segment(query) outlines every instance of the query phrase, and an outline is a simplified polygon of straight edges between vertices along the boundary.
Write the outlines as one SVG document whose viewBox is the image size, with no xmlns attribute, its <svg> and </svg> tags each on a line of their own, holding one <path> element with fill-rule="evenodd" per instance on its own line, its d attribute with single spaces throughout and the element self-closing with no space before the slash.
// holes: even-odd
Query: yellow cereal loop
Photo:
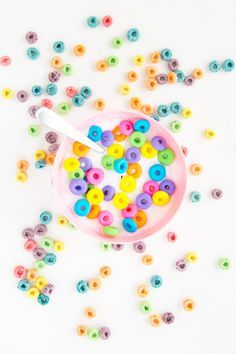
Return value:
<svg viewBox="0 0 236 354">
<path fill-rule="evenodd" d="M 194 310 L 196 306 L 195 302 L 191 299 L 185 299 L 183 302 L 183 306 L 186 311 L 192 311 Z"/>
<path fill-rule="evenodd" d="M 215 131 L 211 129 L 206 129 L 204 132 L 204 136 L 208 139 L 214 139 L 216 134 L 215 135 Z"/>
<path fill-rule="evenodd" d="M 153 327 L 157 327 L 161 325 L 162 321 L 162 319 L 160 315 L 154 315 L 156 314 L 152 315 L 149 317 L 149 320 L 151 324 Z"/>
<path fill-rule="evenodd" d="M 48 284 L 48 282 L 45 278 L 41 276 L 42 277 L 38 277 L 35 281 L 35 286 L 39 289 L 41 290 L 42 289 Z"/>
<path fill-rule="evenodd" d="M 66 171 L 71 172 L 75 171 L 80 167 L 80 163 L 78 159 L 74 158 L 68 158 L 66 159 L 65 159 L 63 163 L 63 167 Z"/>
<path fill-rule="evenodd" d="M 192 117 L 192 110 L 189 108 L 183 108 L 182 112 L 181 110 L 181 115 L 183 118 L 188 119 Z"/>
<path fill-rule="evenodd" d="M 55 241 L 54 244 L 54 250 L 58 252 L 60 252 L 64 250 L 64 242 L 60 241 Z"/>
<path fill-rule="evenodd" d="M 34 298 L 35 299 L 39 296 L 40 292 L 38 288 L 34 286 L 32 287 L 27 291 L 27 295 L 31 298 Z"/>
<path fill-rule="evenodd" d="M 153 203 L 158 206 L 164 206 L 169 203 L 170 198 L 168 194 L 166 192 L 162 191 L 157 191 L 159 192 L 155 192 L 152 197 Z"/>
<path fill-rule="evenodd" d="M 18 171 L 16 175 L 16 178 L 17 182 L 22 183 L 26 182 L 28 178 L 27 173 L 23 171 Z"/>
<path fill-rule="evenodd" d="M 108 154 L 109 155 L 113 156 L 116 159 L 122 158 L 124 154 L 124 147 L 123 149 L 122 145 L 115 143 L 117 144 L 111 144 L 113 145 L 109 146 L 107 150 Z"/>
<path fill-rule="evenodd" d="M 185 256 L 185 258 L 188 262 L 193 263 L 197 262 L 198 260 L 198 255 L 196 253 L 192 252 L 188 252 Z"/>
<path fill-rule="evenodd" d="M 157 156 L 157 152 L 154 148 L 150 142 L 146 142 L 141 148 L 140 151 L 141 149 L 141 154 L 146 158 L 152 158 L 156 156 Z"/>
<path fill-rule="evenodd" d="M 130 200 L 126 193 L 118 192 L 120 193 L 116 193 L 113 199 L 113 204 L 116 208 L 121 210 L 122 209 L 126 208 L 128 205 L 130 201 Z"/>
<path fill-rule="evenodd" d="M 97 205 L 101 203 L 104 199 L 104 195 L 102 190 L 98 188 L 91 188 L 86 195 L 87 199 L 90 204 Z"/>
<path fill-rule="evenodd" d="M 46 152 L 43 150 L 37 150 L 34 155 L 35 160 L 42 160 L 46 158 Z"/>
<path fill-rule="evenodd" d="M 68 224 L 68 219 L 64 216 L 59 216 L 58 219 L 58 224 L 62 226 L 64 226 Z"/>
<path fill-rule="evenodd" d="M 120 181 L 120 188 L 123 192 L 130 193 L 134 191 L 137 185 L 136 179 L 135 178 L 131 176 L 125 175 Z"/>
<path fill-rule="evenodd" d="M 131 87 L 127 84 L 122 84 L 119 89 L 120 93 L 123 95 L 128 95 L 131 91 Z"/>
<path fill-rule="evenodd" d="M 10 88 L 6 88 L 2 90 L 2 97 L 6 99 L 11 99 L 13 96 L 13 92 Z"/>
<path fill-rule="evenodd" d="M 143 64 L 145 61 L 145 57 L 141 55 L 136 55 L 133 60 L 133 63 L 138 66 L 144 65 Z"/>
</svg>

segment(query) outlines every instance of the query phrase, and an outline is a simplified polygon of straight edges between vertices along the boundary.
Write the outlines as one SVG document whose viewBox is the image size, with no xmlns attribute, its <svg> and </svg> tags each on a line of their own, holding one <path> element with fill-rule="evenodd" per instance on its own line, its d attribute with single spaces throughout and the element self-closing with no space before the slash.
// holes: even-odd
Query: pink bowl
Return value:
<svg viewBox="0 0 236 354">
<path fill-rule="evenodd" d="M 124 230 L 121 235 L 114 237 L 104 235 L 102 231 L 102 226 L 96 221 L 86 218 L 79 217 L 74 213 L 73 208 L 72 194 L 69 192 L 68 183 L 68 177 L 62 166 L 63 160 L 67 157 L 72 155 L 72 145 L 74 141 L 65 137 L 62 142 L 56 156 L 53 169 L 53 185 L 63 213 L 77 229 L 95 237 L 101 241 L 105 242 L 122 243 L 136 242 L 140 240 L 155 234 L 168 223 L 175 214 L 180 206 L 185 192 L 187 178 L 185 160 L 182 150 L 178 145 L 170 133 L 159 123 L 146 115 L 132 111 L 113 111 L 109 112 L 102 112 L 81 121 L 76 127 L 82 132 L 87 133 L 89 127 L 93 124 L 98 125 L 105 129 L 110 128 L 106 126 L 112 124 L 113 127 L 122 120 L 128 120 L 135 121 L 140 118 L 147 119 L 151 125 L 150 131 L 153 136 L 158 135 L 164 138 L 167 144 L 175 153 L 175 159 L 173 163 L 167 167 L 167 178 L 172 178 L 176 185 L 176 191 L 172 196 L 170 202 L 164 207 L 153 207 L 152 215 L 148 216 L 148 221 L 146 225 L 139 229 L 134 233 L 130 234 Z M 100 161 L 102 155 L 93 151 L 95 161 Z M 146 181 L 148 178 L 147 171 L 143 165 L 143 175 L 146 175 Z M 110 177 L 113 181 L 115 174 L 109 171 L 107 174 L 112 173 Z M 108 205 L 104 209 L 108 209 Z"/>
</svg>

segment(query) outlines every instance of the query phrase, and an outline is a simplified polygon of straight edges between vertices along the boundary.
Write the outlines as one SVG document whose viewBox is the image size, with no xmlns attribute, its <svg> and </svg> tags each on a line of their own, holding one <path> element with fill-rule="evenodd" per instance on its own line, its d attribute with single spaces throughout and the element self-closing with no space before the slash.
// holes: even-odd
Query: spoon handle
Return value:
<svg viewBox="0 0 236 354">
<path fill-rule="evenodd" d="M 104 149 L 83 134 L 73 126 L 58 115 L 52 111 L 44 107 L 40 107 L 36 112 L 36 116 L 40 121 L 40 122 L 70 138 L 81 143 L 94 150 L 101 153 L 105 150 Z"/>
</svg>

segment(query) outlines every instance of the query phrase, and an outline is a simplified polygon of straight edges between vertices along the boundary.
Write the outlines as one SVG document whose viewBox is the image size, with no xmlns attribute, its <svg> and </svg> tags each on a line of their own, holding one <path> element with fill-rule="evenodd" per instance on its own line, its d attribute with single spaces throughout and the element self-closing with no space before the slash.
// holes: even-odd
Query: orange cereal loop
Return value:
<svg viewBox="0 0 236 354">
<path fill-rule="evenodd" d="M 133 109 L 140 109 L 142 105 L 141 102 L 140 98 L 136 97 L 132 97 L 130 101 L 130 104 Z"/>
<path fill-rule="evenodd" d="M 162 321 L 161 316 L 157 315 L 151 315 L 149 318 L 149 320 L 152 326 L 156 327 L 160 326 Z"/>
<path fill-rule="evenodd" d="M 74 51 L 73 49 L 75 55 L 78 56 L 82 56 L 84 55 L 86 50 L 84 46 L 80 44 L 76 45 L 75 44 Z"/>
<path fill-rule="evenodd" d="M 155 75 L 156 77 L 158 71 L 157 71 L 156 67 L 152 66 L 148 66 L 145 71 L 148 78 L 155 78 Z"/>
<path fill-rule="evenodd" d="M 55 159 L 55 155 L 53 154 L 48 154 L 46 157 L 46 163 L 50 165 L 52 165 L 53 164 Z"/>
<path fill-rule="evenodd" d="M 131 163 L 128 165 L 127 174 L 129 175 L 135 177 L 133 178 L 138 178 L 140 177 L 142 173 L 142 169 L 141 165 L 140 165 L 137 163 Z"/>
<path fill-rule="evenodd" d="M 127 78 L 129 82 L 135 82 L 138 78 L 138 74 L 134 71 L 129 71 L 127 74 Z"/>
<path fill-rule="evenodd" d="M 17 163 L 17 169 L 20 171 L 24 171 L 24 172 L 28 169 L 29 165 L 29 163 L 25 160 L 19 160 Z"/>
<path fill-rule="evenodd" d="M 201 165 L 199 164 L 193 164 L 190 166 L 190 170 L 191 174 L 195 176 L 201 174 L 203 169 Z"/>
<path fill-rule="evenodd" d="M 103 72 L 107 70 L 109 66 L 108 65 L 106 61 L 105 60 L 101 60 L 97 62 L 96 65 L 97 70 Z"/>
<path fill-rule="evenodd" d="M 153 114 L 154 109 L 153 108 L 152 106 L 148 104 L 145 104 L 141 106 L 141 112 L 147 115 L 149 115 Z"/>
<path fill-rule="evenodd" d="M 100 268 L 100 276 L 103 278 L 108 278 L 111 274 L 111 268 L 108 266 L 104 266 Z"/>
<path fill-rule="evenodd" d="M 135 218 L 133 218 L 136 223 L 138 227 L 139 228 L 140 228 L 146 224 L 147 220 L 147 216 L 145 212 L 141 210 L 138 210 L 137 214 L 133 217 Z"/>
<path fill-rule="evenodd" d="M 190 311 L 194 310 L 196 306 L 195 302 L 191 299 L 185 299 L 183 302 L 183 306 L 186 311 Z"/>
<path fill-rule="evenodd" d="M 37 279 L 35 278 L 38 278 L 38 270 L 33 268 L 34 269 L 30 269 L 27 271 L 26 278 L 32 282 L 33 282 Z"/>
<path fill-rule="evenodd" d="M 158 84 L 156 80 L 157 79 L 149 79 L 145 81 L 145 84 L 148 90 L 155 90 L 157 88 Z"/>
<path fill-rule="evenodd" d="M 89 283 L 89 287 L 90 289 L 95 291 L 99 289 L 101 286 L 101 280 L 98 278 L 94 278 L 90 280 Z"/>
<path fill-rule="evenodd" d="M 99 213 L 100 213 L 100 206 L 98 205 L 91 205 L 91 208 L 89 214 L 88 213 L 87 218 L 91 219 L 95 219 L 97 218 Z"/>
<path fill-rule="evenodd" d="M 175 72 L 169 72 L 167 75 L 167 79 L 168 83 L 173 84 L 177 82 L 177 76 Z"/>
<path fill-rule="evenodd" d="M 52 58 L 51 61 L 51 66 L 56 69 L 61 69 L 63 65 L 63 61 L 62 60 L 59 56 L 56 56 Z"/>
<path fill-rule="evenodd" d="M 192 76 L 196 79 L 201 79 L 204 75 L 204 73 L 202 69 L 198 68 L 197 68 L 193 71 Z"/>
<path fill-rule="evenodd" d="M 85 307 L 84 314 L 86 318 L 91 319 L 95 317 L 96 316 L 96 312 L 94 308 L 92 307 L 87 307 L 86 309 Z"/>
<path fill-rule="evenodd" d="M 150 255 L 144 255 L 142 258 L 142 260 L 143 264 L 148 265 L 154 264 L 153 263 L 153 257 Z"/>
<path fill-rule="evenodd" d="M 103 110 L 104 110 L 105 106 L 105 102 L 102 98 L 98 98 L 95 102 L 94 105 L 95 103 L 95 108 L 100 111 Z"/>
<path fill-rule="evenodd" d="M 86 336 L 88 332 L 88 328 L 87 327 L 83 325 L 79 325 L 76 329 L 77 335 L 82 336 Z"/>
<path fill-rule="evenodd" d="M 161 60 L 161 56 L 159 52 L 154 52 L 150 54 L 149 58 L 152 63 L 157 63 Z"/>
<path fill-rule="evenodd" d="M 84 156 L 89 152 L 90 148 L 79 142 L 74 142 L 73 145 L 72 149 L 73 149 L 74 154 L 79 157 L 83 157 Z"/>
<path fill-rule="evenodd" d="M 145 285 L 141 285 L 137 288 L 137 292 L 140 297 L 144 297 L 148 296 L 149 292 L 149 290 L 147 286 Z"/>
<path fill-rule="evenodd" d="M 124 141 L 127 137 L 127 136 L 121 133 L 119 126 L 116 126 L 112 131 L 112 132 L 114 135 L 114 139 L 119 142 Z"/>
</svg>

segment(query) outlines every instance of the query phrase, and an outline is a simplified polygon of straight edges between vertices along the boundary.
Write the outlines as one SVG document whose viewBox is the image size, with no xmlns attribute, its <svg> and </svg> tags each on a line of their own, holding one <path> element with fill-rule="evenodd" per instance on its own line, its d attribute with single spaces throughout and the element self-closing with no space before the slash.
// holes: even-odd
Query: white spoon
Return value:
<svg viewBox="0 0 236 354">
<path fill-rule="evenodd" d="M 104 152 L 104 149 L 93 141 L 83 134 L 73 126 L 58 115 L 51 110 L 44 107 L 42 107 L 37 110 L 35 114 L 36 116 L 40 121 L 42 123 L 74 140 L 79 142 L 96 151 L 101 153 Z"/>
</svg>

